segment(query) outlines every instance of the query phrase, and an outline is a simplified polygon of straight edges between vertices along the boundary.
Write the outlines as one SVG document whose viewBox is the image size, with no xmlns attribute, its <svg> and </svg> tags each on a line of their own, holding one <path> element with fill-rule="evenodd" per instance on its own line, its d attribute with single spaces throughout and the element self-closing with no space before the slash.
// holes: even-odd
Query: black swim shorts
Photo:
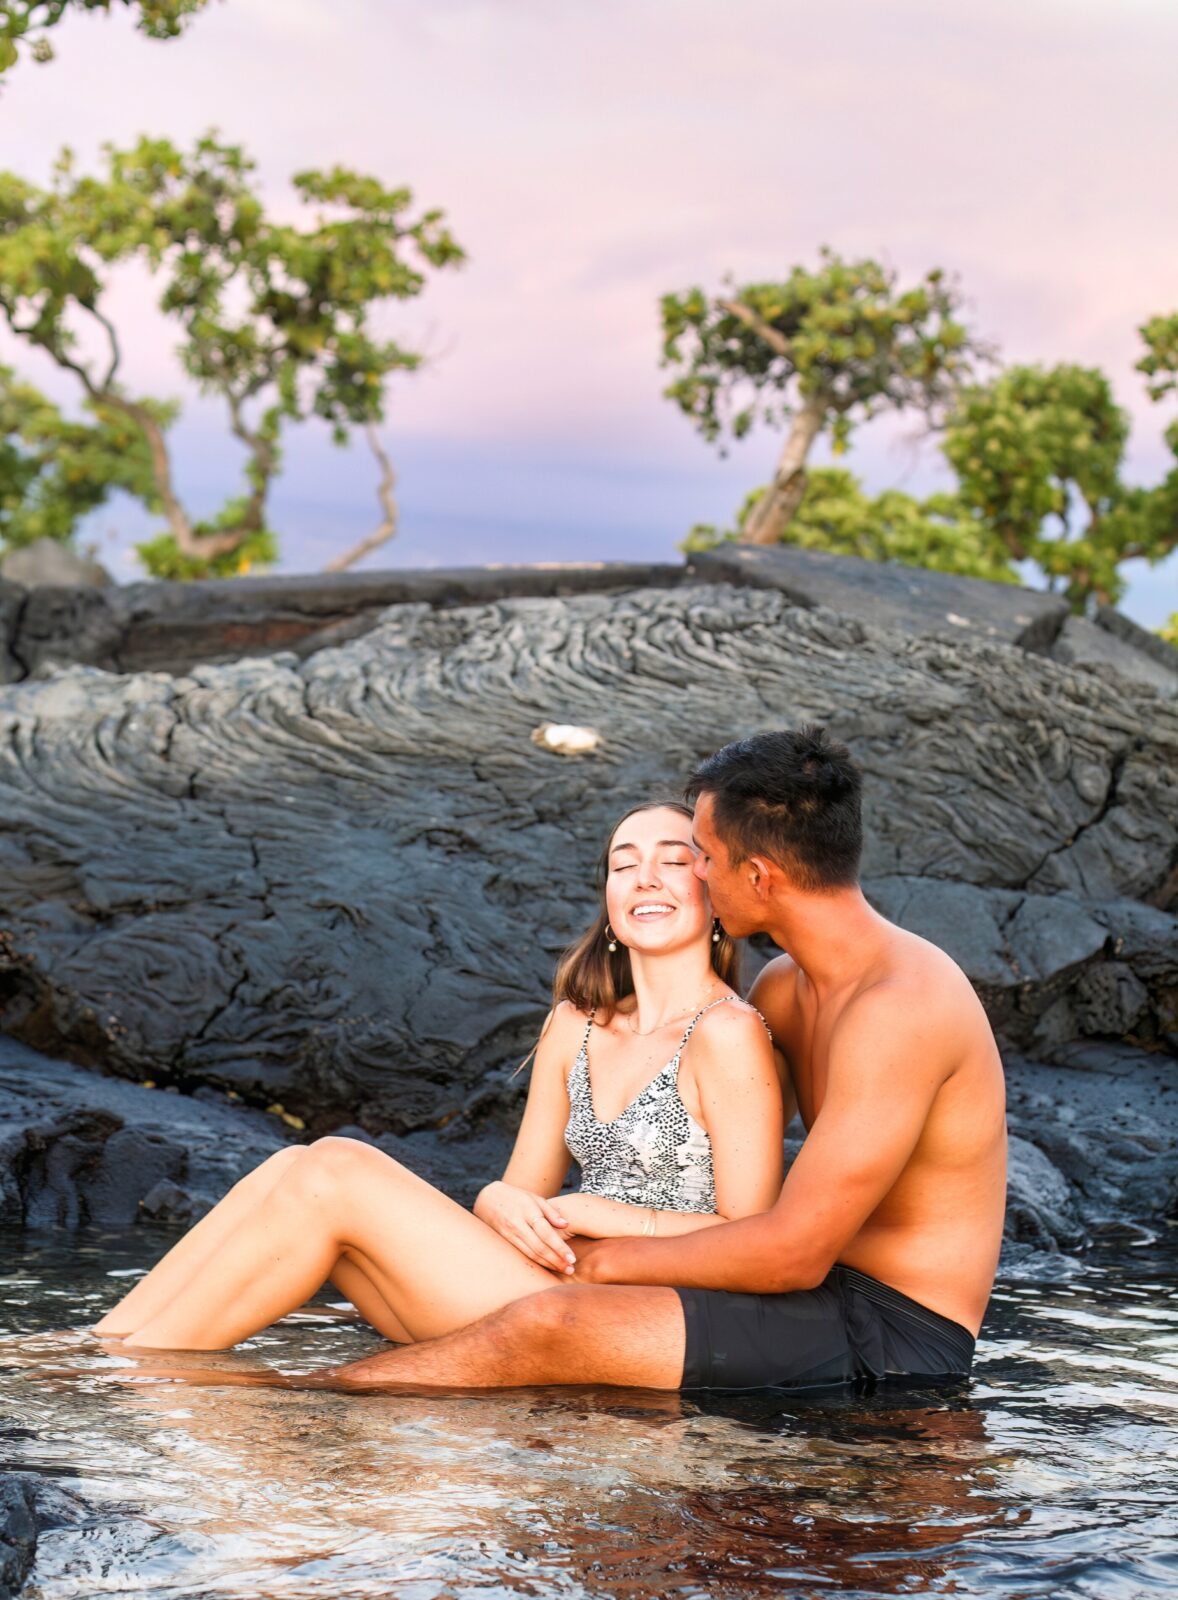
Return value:
<svg viewBox="0 0 1178 1600">
<path fill-rule="evenodd" d="M 976 1342 L 968 1330 L 868 1275 L 837 1265 L 817 1288 L 780 1294 L 753 1294 L 678 1288 L 686 1325 L 686 1351 L 682 1389 L 809 1388 L 863 1383 L 886 1378 L 966 1377 L 970 1370 Z"/>
</svg>

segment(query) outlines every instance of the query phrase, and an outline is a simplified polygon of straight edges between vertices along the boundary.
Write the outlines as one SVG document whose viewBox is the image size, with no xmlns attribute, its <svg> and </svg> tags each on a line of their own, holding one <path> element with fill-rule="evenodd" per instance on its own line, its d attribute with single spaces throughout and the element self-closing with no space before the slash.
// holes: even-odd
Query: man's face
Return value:
<svg viewBox="0 0 1178 1600">
<path fill-rule="evenodd" d="M 726 845 L 714 830 L 714 798 L 707 791 L 697 798 L 694 810 L 693 833 L 698 852 L 694 872 L 706 883 L 713 910 L 727 933 L 733 937 L 743 937 L 762 928 L 763 906 L 751 889 L 749 878 L 749 862 L 733 865 Z"/>
</svg>

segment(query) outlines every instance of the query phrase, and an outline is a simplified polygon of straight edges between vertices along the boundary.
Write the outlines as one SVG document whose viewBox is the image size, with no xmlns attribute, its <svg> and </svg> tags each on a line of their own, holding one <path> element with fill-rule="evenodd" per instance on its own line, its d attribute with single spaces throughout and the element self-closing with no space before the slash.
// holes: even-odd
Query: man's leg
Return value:
<svg viewBox="0 0 1178 1600">
<path fill-rule="evenodd" d="M 673 1288 L 570 1284 L 524 1297 L 457 1332 L 407 1347 L 382 1353 L 322 1375 L 324 1383 L 345 1388 L 408 1387 L 483 1388 L 596 1384 L 676 1390 L 682 1381 L 686 1340 L 684 1317 L 678 1294 Z"/>
</svg>

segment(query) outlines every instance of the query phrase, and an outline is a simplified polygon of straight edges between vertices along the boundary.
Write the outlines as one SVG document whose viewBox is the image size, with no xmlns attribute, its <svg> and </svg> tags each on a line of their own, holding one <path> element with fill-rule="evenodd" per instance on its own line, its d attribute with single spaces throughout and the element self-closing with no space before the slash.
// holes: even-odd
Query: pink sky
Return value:
<svg viewBox="0 0 1178 1600">
<path fill-rule="evenodd" d="M 907 275 L 938 263 L 960 276 L 976 324 L 1010 360 L 1076 360 L 1105 367 L 1135 419 L 1131 467 L 1149 481 L 1168 460 L 1160 436 L 1173 408 L 1149 406 L 1133 369 L 1138 322 L 1178 306 L 1178 210 L 1170 202 L 1178 127 L 1178 6 L 1146 0 L 994 0 L 970 9 L 921 0 L 826 0 L 822 6 L 763 0 L 218 0 L 178 44 L 152 45 L 125 18 L 73 17 L 55 31 L 56 63 L 14 71 L 0 99 L 3 163 L 41 181 L 63 141 L 89 161 L 102 138 L 125 142 L 144 130 L 186 141 L 213 124 L 252 151 L 273 204 L 290 205 L 289 173 L 339 161 L 412 186 L 422 203 L 444 207 L 471 261 L 387 324 L 435 353 L 431 370 L 397 386 L 389 435 L 400 470 L 406 530 L 381 564 L 630 554 L 669 556 L 691 520 L 722 518 L 771 465 L 777 441 L 761 434 L 721 464 L 659 393 L 657 297 L 671 287 L 781 274 L 828 242 L 841 251 L 880 254 Z M 338 454 L 307 429 L 276 503 L 290 525 L 284 564 L 312 568 L 367 525 L 372 486 L 366 457 Z M 168 334 L 130 281 L 111 300 L 130 332 L 127 380 L 149 391 L 181 392 Z M 921 490 L 936 480 L 936 452 L 914 450 L 906 424 L 878 423 L 858 436 L 851 462 L 874 488 L 898 481 Z M 178 436 L 182 480 L 198 500 L 232 488 L 233 451 L 211 435 L 216 420 L 194 404 Z M 1134 583 L 1129 610 L 1152 623 L 1178 607 L 1174 562 Z"/>
</svg>

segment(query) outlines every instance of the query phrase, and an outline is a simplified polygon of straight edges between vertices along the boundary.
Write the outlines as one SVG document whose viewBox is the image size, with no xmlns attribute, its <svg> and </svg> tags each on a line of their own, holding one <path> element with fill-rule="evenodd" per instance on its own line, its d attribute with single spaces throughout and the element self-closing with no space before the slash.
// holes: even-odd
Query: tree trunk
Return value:
<svg viewBox="0 0 1178 1600">
<path fill-rule="evenodd" d="M 176 496 L 172 481 L 169 456 L 163 430 L 148 408 L 126 398 L 110 388 L 100 390 L 91 389 L 94 400 L 101 405 L 122 412 L 138 425 L 147 439 L 157 488 L 169 526 L 179 549 L 188 555 L 197 554 L 197 541 L 187 514 Z"/>
<path fill-rule="evenodd" d="M 141 428 L 148 442 L 156 485 L 170 530 L 181 553 L 191 559 L 211 560 L 236 548 L 248 534 L 249 528 L 227 530 L 216 535 L 198 535 L 174 491 L 168 451 L 163 429 L 147 408 L 109 389 L 92 391 L 96 402 L 126 414 Z"/>
<path fill-rule="evenodd" d="M 328 562 L 323 570 L 330 573 L 347 570 L 367 554 L 390 540 L 397 532 L 398 510 L 394 494 L 396 479 L 390 459 L 381 445 L 375 427 L 369 426 L 365 433 L 381 472 L 377 495 L 383 513 L 382 520 L 376 529 L 349 550 Z"/>
<path fill-rule="evenodd" d="M 815 402 L 807 402 L 795 415 L 780 456 L 773 481 L 752 510 L 740 535 L 740 542 L 763 545 L 778 543 L 801 504 L 806 485 L 805 464 L 809 452 L 825 420 L 825 410 Z"/>
</svg>

